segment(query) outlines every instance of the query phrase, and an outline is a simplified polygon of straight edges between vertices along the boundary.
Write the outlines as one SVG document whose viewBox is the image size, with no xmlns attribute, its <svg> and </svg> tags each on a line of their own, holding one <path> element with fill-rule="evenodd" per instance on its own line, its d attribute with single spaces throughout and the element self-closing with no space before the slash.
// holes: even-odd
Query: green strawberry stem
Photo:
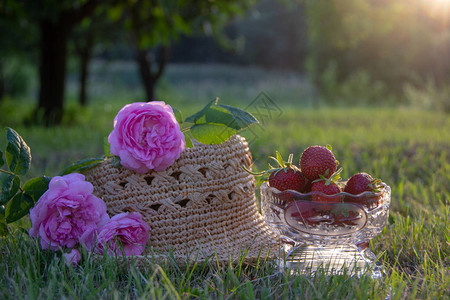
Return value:
<svg viewBox="0 0 450 300">
<path fill-rule="evenodd" d="M 382 181 L 379 179 L 373 179 L 369 184 L 369 186 L 373 192 L 379 193 L 381 191 L 380 188 L 382 188 Z"/>
<path fill-rule="evenodd" d="M 243 169 L 244 170 L 249 173 L 253 175 L 258 176 L 263 175 L 274 171 L 278 171 L 281 169 L 277 168 L 274 168 L 260 172 L 255 172 L 251 171 L 244 166 L 241 166 Z"/>
<path fill-rule="evenodd" d="M 325 185 L 327 186 L 332 183 L 333 183 L 337 184 L 341 178 L 340 174 L 343 170 L 342 166 L 341 168 L 340 168 L 328 178 L 326 176 L 328 175 L 329 171 L 329 169 L 327 169 L 325 173 L 323 175 L 319 175 L 320 178 L 313 181 L 314 184 L 314 182 L 323 181 L 321 180 L 325 181 Z"/>
<path fill-rule="evenodd" d="M 241 167 L 247 172 L 253 175 L 258 176 L 273 172 L 278 172 L 282 170 L 284 170 L 284 172 L 287 172 L 287 169 L 292 168 L 295 172 L 300 171 L 296 166 L 292 164 L 293 158 L 293 154 L 291 153 L 288 158 L 286 162 L 284 161 L 281 154 L 277 151 L 276 152 L 276 157 L 270 156 L 268 157 L 273 160 L 277 163 L 278 167 L 274 167 L 269 164 L 270 169 L 260 172 L 255 172 L 251 171 L 244 166 Z"/>
</svg>

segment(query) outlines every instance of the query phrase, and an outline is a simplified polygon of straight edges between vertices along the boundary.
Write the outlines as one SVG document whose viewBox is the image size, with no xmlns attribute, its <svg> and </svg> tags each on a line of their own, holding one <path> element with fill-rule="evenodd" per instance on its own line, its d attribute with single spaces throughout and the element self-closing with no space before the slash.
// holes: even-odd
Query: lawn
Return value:
<svg viewBox="0 0 450 300">
<path fill-rule="evenodd" d="M 380 257 L 386 274 L 379 280 L 346 276 L 299 276 L 275 272 L 275 266 L 269 262 L 258 267 L 250 265 L 231 265 L 219 267 L 206 264 L 193 264 L 185 270 L 173 264 L 149 266 L 143 269 L 131 268 L 120 269 L 113 258 L 102 261 L 94 260 L 85 253 L 81 264 L 76 267 L 65 266 L 60 253 L 40 250 L 39 243 L 29 238 L 22 228 L 28 229 L 30 225 L 26 219 L 15 224 L 11 235 L 1 240 L 0 276 L 0 299 L 43 298 L 115 298 L 119 299 L 152 298 L 235 298 L 363 299 L 446 298 L 450 296 L 450 115 L 438 112 L 424 111 L 399 106 L 394 108 L 384 107 L 332 108 L 324 106 L 313 108 L 314 92 L 302 76 L 287 72 L 271 72 L 255 68 L 174 66 L 169 70 L 158 91 L 168 103 L 182 110 L 185 116 L 195 111 L 218 95 L 224 103 L 246 108 L 260 118 L 262 124 L 243 133 L 250 143 L 256 169 L 264 169 L 267 165 L 267 156 L 278 150 L 284 154 L 293 153 L 297 162 L 303 149 L 310 145 L 330 145 L 344 170 L 342 176 L 346 178 L 359 171 L 364 171 L 382 179 L 392 187 L 392 202 L 389 222 L 382 234 L 372 241 L 370 247 Z M 14 102 L 3 103 L 0 125 L 14 127 L 30 145 L 33 156 L 31 176 L 45 175 L 54 176 L 66 165 L 78 159 L 102 155 L 103 141 L 112 127 L 112 119 L 120 107 L 141 96 L 135 79 L 125 83 L 119 77 L 131 71 L 129 65 L 98 66 L 92 80 L 96 87 L 91 88 L 92 102 L 89 107 L 81 109 L 74 102 L 75 83 L 69 81 L 69 113 L 63 126 L 58 128 L 25 127 L 18 121 L 23 116 Z M 269 98 L 263 98 L 273 109 L 270 113 L 262 104 L 260 92 L 265 92 Z M 30 100 L 22 100 L 21 110 L 30 111 L 32 107 Z M 108 68 L 109 79 L 100 78 L 104 68 Z M 116 80 L 122 84 L 107 87 Z M 4 141 L 0 140 L 0 149 L 4 150 Z M 120 76 L 113 76 L 114 67 Z"/>
</svg>

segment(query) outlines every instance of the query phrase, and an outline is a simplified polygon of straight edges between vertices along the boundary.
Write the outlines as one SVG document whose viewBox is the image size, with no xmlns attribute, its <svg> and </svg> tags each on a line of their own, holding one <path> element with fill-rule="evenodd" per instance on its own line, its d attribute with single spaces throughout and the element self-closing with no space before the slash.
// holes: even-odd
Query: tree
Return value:
<svg viewBox="0 0 450 300">
<path fill-rule="evenodd" d="M 244 13 L 256 1 L 252 0 L 218 0 L 214 1 L 194 0 L 168 0 L 164 1 L 152 0 L 136 0 L 130 7 L 129 3 L 116 6 L 114 10 L 110 10 L 110 15 L 116 18 L 122 17 L 123 23 L 128 33 L 129 40 L 135 52 L 135 58 L 140 74 L 147 100 L 153 100 L 157 81 L 162 75 L 169 59 L 170 44 L 181 36 L 201 32 L 210 32 L 211 34 L 220 35 L 224 25 L 234 16 Z"/>
<path fill-rule="evenodd" d="M 252 12 L 248 17 L 239 20 L 232 25 L 237 33 L 244 38 L 246 46 L 242 52 L 243 57 L 250 63 L 269 67 L 287 68 L 299 70 L 303 69 L 303 61 L 306 55 L 307 46 L 306 39 L 306 24 L 302 5 L 299 1 L 285 0 L 260 0 Z"/>
<path fill-rule="evenodd" d="M 4 0 L 0 2 L 0 93 L 0 101 L 6 96 L 15 96 L 26 91 L 27 77 L 24 75 L 23 68 L 24 63 L 32 62 L 35 58 L 30 52 L 35 45 L 36 40 L 33 26 L 26 20 L 21 19 L 23 15 L 16 2 Z"/>
<path fill-rule="evenodd" d="M 41 36 L 40 43 L 40 63 L 39 67 L 40 81 L 39 101 L 36 113 L 40 114 L 45 125 L 58 124 L 62 121 L 65 86 L 65 81 L 67 57 L 67 45 L 70 34 L 75 25 L 79 24 L 82 20 L 90 15 L 99 4 L 99 0 L 76 1 L 66 1 L 64 5 L 56 1 L 45 1 L 49 13 L 41 15 L 38 20 Z M 51 9 L 55 9 L 56 6 L 56 12 L 50 13 Z"/>
<path fill-rule="evenodd" d="M 79 103 L 82 107 L 87 105 L 87 84 L 89 72 L 89 65 L 93 55 L 94 38 L 94 23 L 91 22 L 91 20 L 88 20 L 80 30 L 84 32 L 78 35 L 74 35 L 74 42 L 75 52 L 79 59 L 80 70 L 79 81 L 80 85 L 79 92 Z"/>
<path fill-rule="evenodd" d="M 388 86 L 390 91 L 400 95 L 403 91 L 405 82 L 427 82 L 423 79 L 431 78 L 438 84 L 447 85 L 450 71 L 450 27 L 447 19 L 450 14 L 450 5 L 441 1 L 421 1 L 399 0 L 395 1 L 379 0 L 309 0 L 305 2 L 308 25 L 309 53 L 309 59 L 314 78 L 320 87 L 320 76 L 331 66 L 335 67 L 339 82 L 343 82 L 357 72 L 366 72 L 374 81 L 378 81 Z"/>
<path fill-rule="evenodd" d="M 108 14 L 114 19 L 120 19 L 129 33 L 129 39 L 134 46 L 136 60 L 138 64 L 143 84 L 146 88 L 147 98 L 152 99 L 156 82 L 163 72 L 168 58 L 168 47 L 172 41 L 181 35 L 196 32 L 203 28 L 212 28 L 215 33 L 230 17 L 243 12 L 255 0 L 233 1 L 221 0 L 212 1 L 194 0 L 111 0 L 107 1 L 93 0 L 0 0 L 0 7 L 14 7 L 15 11 L 20 12 L 20 17 L 32 22 L 39 32 L 38 48 L 39 52 L 39 99 L 34 118 L 46 125 L 56 125 L 61 122 L 64 108 L 65 80 L 68 51 L 68 42 L 75 27 L 94 13 L 95 9 L 101 5 L 108 8 Z M 86 47 L 81 51 L 85 60 L 82 65 L 87 67 L 93 42 L 88 42 L 92 37 L 88 37 Z M 150 53 L 155 49 L 161 49 L 158 58 L 159 62 L 155 68 Z"/>
<path fill-rule="evenodd" d="M 23 0 L 15 2 L 16 9 L 21 11 L 24 18 L 33 22 L 38 29 L 39 33 L 39 88 L 39 99 L 35 116 L 37 121 L 41 121 L 46 125 L 56 125 L 60 123 L 62 118 L 64 99 L 67 52 L 67 47 L 70 34 L 74 27 L 78 24 L 85 18 L 92 14 L 95 8 L 100 4 L 101 0 Z M 2 0 L 6 3 L 12 1 Z"/>
<path fill-rule="evenodd" d="M 89 73 L 89 68 L 91 61 L 95 54 L 96 50 L 96 45 L 111 46 L 114 41 L 118 40 L 117 34 L 120 28 L 120 24 L 117 24 L 110 21 L 107 14 L 108 6 L 99 6 L 89 18 L 86 18 L 73 30 L 71 42 L 71 49 L 72 51 L 78 59 L 79 69 L 79 90 L 78 101 L 81 106 L 87 106 L 88 102 L 88 93 L 87 93 Z"/>
</svg>

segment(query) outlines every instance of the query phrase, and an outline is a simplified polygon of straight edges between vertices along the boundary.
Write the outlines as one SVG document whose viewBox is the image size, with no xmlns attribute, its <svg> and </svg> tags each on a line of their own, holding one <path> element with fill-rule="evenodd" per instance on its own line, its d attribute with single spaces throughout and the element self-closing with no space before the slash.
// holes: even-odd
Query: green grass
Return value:
<svg viewBox="0 0 450 300">
<path fill-rule="evenodd" d="M 242 70 L 231 67 L 204 67 L 199 69 L 176 66 L 168 73 L 160 90 L 160 95 L 167 95 L 167 102 L 181 109 L 186 115 L 198 109 L 214 96 L 220 96 L 225 103 L 246 107 L 260 91 L 266 91 L 281 109 L 280 116 L 267 119 L 263 126 L 244 133 L 248 139 L 257 169 L 265 169 L 269 156 L 279 149 L 285 156 L 293 152 L 297 161 L 303 149 L 312 144 L 330 144 L 344 171 L 343 178 L 363 170 L 382 179 L 392 187 L 392 202 L 389 223 L 381 234 L 371 242 L 370 248 L 381 257 L 386 273 L 381 280 L 343 276 L 321 276 L 311 277 L 274 273 L 275 266 L 269 262 L 258 267 L 247 265 L 231 265 L 218 267 L 213 265 L 192 265 L 185 269 L 179 268 L 175 264 L 151 265 L 143 269 L 131 268 L 118 268 L 114 258 L 95 261 L 85 253 L 81 264 L 76 267 L 67 267 L 61 257 L 61 253 L 41 250 L 37 241 L 31 239 L 19 228 L 29 228 L 29 221 L 25 219 L 13 226 L 13 234 L 1 240 L 0 249 L 0 299 L 69 298 L 111 298 L 118 299 L 155 298 L 184 299 L 188 298 L 335 299 L 384 299 L 388 296 L 394 299 L 444 299 L 450 296 L 450 115 L 444 113 L 424 112 L 408 108 L 310 108 L 311 92 L 301 77 L 284 73 L 268 73 L 258 69 Z M 22 126 L 19 122 L 21 115 L 11 102 L 1 106 L 8 109 L 8 117 L 0 119 L 0 125 L 13 127 L 21 134 L 31 147 L 33 158 L 31 176 L 45 175 L 53 176 L 66 165 L 75 160 L 103 154 L 103 139 L 112 128 L 112 119 L 119 108 L 130 101 L 125 91 L 109 90 L 104 82 L 105 95 L 97 94 L 88 109 L 81 110 L 70 100 L 70 113 L 63 127 L 52 129 Z M 138 96 L 138 92 L 129 82 L 130 94 Z M 24 101 L 22 108 L 31 110 L 30 102 Z M 218 77 L 211 78 L 215 71 Z M 304 97 L 303 101 L 292 101 Z M 3 139 L 0 146 L 4 149 Z"/>
</svg>

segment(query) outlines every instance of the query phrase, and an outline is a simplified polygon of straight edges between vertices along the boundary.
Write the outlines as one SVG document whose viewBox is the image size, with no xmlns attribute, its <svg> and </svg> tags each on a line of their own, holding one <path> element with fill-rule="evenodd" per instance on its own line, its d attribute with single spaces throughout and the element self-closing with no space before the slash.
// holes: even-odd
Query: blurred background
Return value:
<svg viewBox="0 0 450 300">
<path fill-rule="evenodd" d="M 182 0 L 0 0 L 0 125 L 16 128 L 32 145 L 38 170 L 55 171 L 61 164 L 102 153 L 103 139 L 111 130 L 113 117 L 124 104 L 138 101 L 163 100 L 182 111 L 185 117 L 216 97 L 224 103 L 246 108 L 263 92 L 281 113 L 278 120 L 264 124 L 265 132 L 256 132 L 255 156 L 271 154 L 276 147 L 292 151 L 312 143 L 338 142 L 347 139 L 347 145 L 357 129 L 362 134 L 387 134 L 383 126 L 391 121 L 399 132 L 392 135 L 407 143 L 422 130 L 424 138 L 432 136 L 425 128 L 441 128 L 435 136 L 445 141 L 450 111 L 450 0 L 207 0 L 192 1 Z M 278 141 L 263 134 L 285 128 Z M 367 143 L 366 138 L 352 140 L 353 145 Z M 298 124 L 310 130 L 298 133 Z M 370 126 L 368 119 L 376 119 L 380 122 Z M 338 133 L 328 132 L 327 128 L 336 128 Z M 405 130 L 406 124 L 415 130 Z M 447 142 L 437 148 L 445 149 Z M 419 117 L 415 111 L 424 111 Z"/>
<path fill-rule="evenodd" d="M 237 106 L 254 114 L 262 122 L 242 133 L 249 142 L 256 172 L 267 168 L 268 156 L 280 151 L 285 158 L 292 152 L 296 164 L 303 150 L 311 145 L 332 145 L 334 153 L 344 170 L 341 175 L 345 179 L 358 172 L 366 172 L 390 185 L 393 191 L 389 223 L 381 235 L 371 241 L 371 247 L 389 265 L 387 281 L 378 288 L 359 280 L 351 291 L 358 295 L 368 288 L 380 298 L 389 290 L 397 298 L 442 298 L 449 294 L 450 230 L 450 0 L 0 0 L 0 127 L 11 127 L 19 133 L 31 148 L 32 160 L 30 172 L 22 177 L 55 176 L 69 164 L 82 159 L 101 156 L 108 147 L 104 142 L 113 127 L 114 116 L 126 103 L 154 100 L 164 101 L 188 116 L 219 96 L 221 103 Z M 42 276 L 37 275 L 38 283 L 23 277 L 24 271 L 20 270 L 15 281 L 24 283 L 30 291 L 18 294 L 42 295 Z M 6 129 L 0 130 L 0 152 L 6 149 Z M 317 288 L 303 290 L 305 295 L 317 295 Z M 347 281 L 337 281 L 340 289 L 348 290 Z M 60 291 L 50 279 L 50 291 Z"/>
</svg>

